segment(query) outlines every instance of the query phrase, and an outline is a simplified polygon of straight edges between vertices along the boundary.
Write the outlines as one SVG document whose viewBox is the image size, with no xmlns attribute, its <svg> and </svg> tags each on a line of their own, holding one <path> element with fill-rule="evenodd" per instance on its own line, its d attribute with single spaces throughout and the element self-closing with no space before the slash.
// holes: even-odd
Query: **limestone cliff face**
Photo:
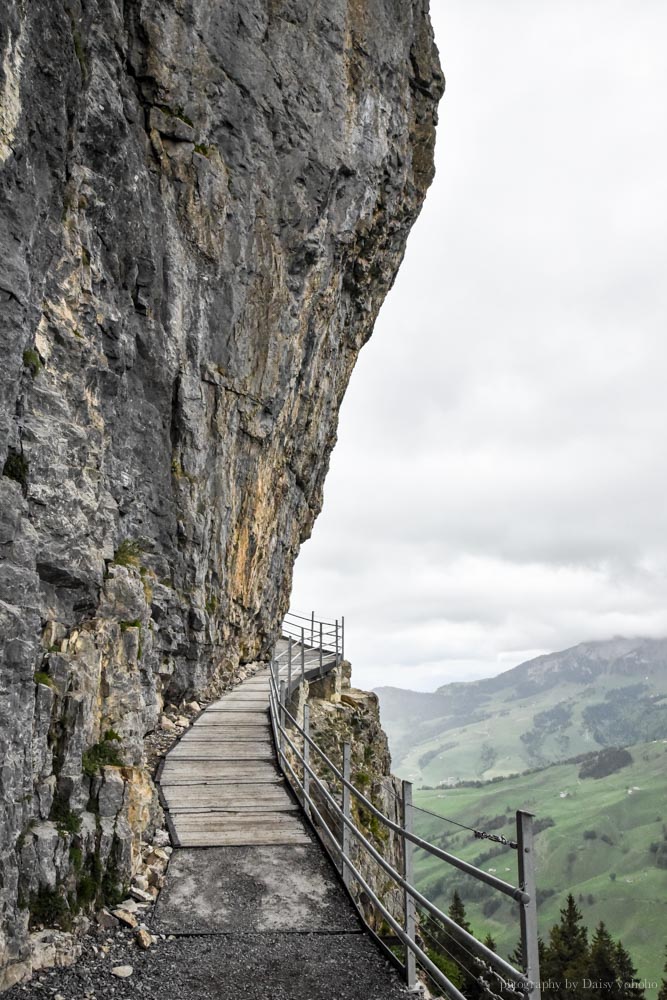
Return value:
<svg viewBox="0 0 667 1000">
<path fill-rule="evenodd" d="M 152 729 L 164 699 L 179 700 L 229 682 L 238 666 L 267 652 L 287 605 L 293 561 L 318 512 L 340 403 L 356 359 L 400 263 L 408 233 L 432 176 L 435 110 L 443 86 L 425 0 L 36 0 L 4 0 L 0 25 L 0 639 L 0 969 L 21 965 L 33 900 L 73 908 L 99 888 L 112 861 L 119 878 L 131 863 L 132 842 L 154 813 L 149 789 L 135 802 L 144 734 Z"/>
<path fill-rule="evenodd" d="M 402 782 L 391 773 L 391 759 L 387 736 L 381 727 L 378 695 L 351 687 L 351 666 L 346 660 L 324 678 L 301 686 L 293 700 L 293 715 L 303 725 L 303 706 L 309 704 L 311 737 L 340 771 L 343 766 L 343 745 L 350 744 L 350 771 L 352 783 L 385 817 L 402 826 Z M 351 859 L 361 875 L 399 922 L 403 921 L 404 905 L 403 894 L 397 885 L 369 855 L 352 834 L 350 840 Z M 387 827 L 355 797 L 351 797 L 351 816 L 358 828 L 386 860 L 398 871 L 403 872 L 404 859 L 401 838 Z M 349 887 L 368 924 L 381 936 L 391 937 L 391 929 L 360 885 L 353 877 Z M 320 830 L 328 847 L 334 846 L 334 858 L 342 833 L 342 824 L 314 784 L 310 790 L 329 828 L 336 835 L 336 845 L 331 845 L 324 831 Z M 311 766 L 341 806 L 342 788 L 322 759 L 314 751 L 311 755 Z M 301 765 L 292 753 L 292 762 L 299 776 L 302 772 Z"/>
</svg>

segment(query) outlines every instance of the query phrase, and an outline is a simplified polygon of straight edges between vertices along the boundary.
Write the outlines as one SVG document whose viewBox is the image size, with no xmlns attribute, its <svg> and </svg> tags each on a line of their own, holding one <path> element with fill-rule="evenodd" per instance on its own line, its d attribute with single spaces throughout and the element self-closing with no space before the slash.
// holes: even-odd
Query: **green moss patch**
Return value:
<svg viewBox="0 0 667 1000">
<path fill-rule="evenodd" d="M 85 751 L 82 756 L 82 769 L 89 778 L 99 773 L 100 769 L 105 766 L 111 766 L 122 767 L 124 764 L 117 745 L 120 741 L 120 736 L 112 728 L 105 732 L 102 740 Z"/>
</svg>

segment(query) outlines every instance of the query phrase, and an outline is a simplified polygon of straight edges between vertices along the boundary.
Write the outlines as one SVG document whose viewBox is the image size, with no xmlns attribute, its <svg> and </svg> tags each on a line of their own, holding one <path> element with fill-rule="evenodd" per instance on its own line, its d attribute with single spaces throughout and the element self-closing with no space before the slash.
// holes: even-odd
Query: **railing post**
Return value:
<svg viewBox="0 0 667 1000">
<path fill-rule="evenodd" d="M 280 684 L 280 703 L 279 716 L 281 729 L 279 742 L 280 758 L 279 762 L 282 770 L 284 771 L 283 761 L 284 757 L 284 746 L 285 744 L 283 731 L 285 726 L 286 683 L 283 679 Z"/>
<path fill-rule="evenodd" d="M 303 727 L 305 735 L 303 741 L 303 783 L 304 799 L 303 806 L 307 818 L 310 819 L 310 811 L 308 799 L 310 792 L 310 775 L 307 767 L 310 763 L 309 745 L 307 737 L 310 737 L 310 709 L 308 704 L 305 704 L 303 714 Z"/>
<path fill-rule="evenodd" d="M 293 641 L 291 635 L 288 640 L 288 679 L 287 683 L 288 687 L 288 698 L 291 692 L 292 666 L 292 647 Z"/>
<path fill-rule="evenodd" d="M 303 684 L 305 677 L 305 630 L 303 626 L 301 628 L 301 650 L 300 654 L 301 664 L 301 683 Z"/>
<path fill-rule="evenodd" d="M 534 816 L 528 812 L 516 811 L 519 885 L 530 897 L 528 903 L 520 903 L 520 918 L 522 950 L 526 976 L 529 982 L 528 997 L 532 1000 L 540 1000 L 539 946 L 537 916 L 533 822 Z"/>
<path fill-rule="evenodd" d="M 341 870 L 344 885 L 349 889 L 350 879 L 350 872 L 345 860 L 349 857 L 350 843 L 350 831 L 347 824 L 343 823 L 341 842 L 342 853 L 341 862 Z M 351 779 L 351 747 L 350 743 L 345 743 L 343 747 L 343 777 L 348 783 Z M 343 815 L 349 819 L 351 815 L 351 796 L 349 788 L 343 783 L 342 796 L 342 803 Z"/>
<path fill-rule="evenodd" d="M 323 642 L 323 625 L 321 621 L 319 624 L 319 657 L 320 675 L 322 674 L 323 660 L 323 648 L 322 650 Z"/>
<path fill-rule="evenodd" d="M 315 614 L 313 610 L 311 613 L 311 647 L 314 648 L 315 644 Z"/>
<path fill-rule="evenodd" d="M 336 665 L 338 665 L 339 659 L 339 623 L 337 618 L 335 621 L 335 659 Z"/>
<path fill-rule="evenodd" d="M 345 627 L 345 620 L 344 615 L 341 619 L 341 660 L 345 659 L 344 658 L 344 649 Z"/>
<path fill-rule="evenodd" d="M 402 811 L 401 824 L 407 833 L 413 833 L 412 783 L 408 781 L 402 781 Z M 415 901 L 412 895 L 404 890 L 404 921 L 405 931 L 410 941 L 414 942 L 416 934 L 416 908 Z M 403 836 L 403 874 L 406 881 L 412 886 L 414 877 L 413 862 L 414 846 L 407 838 Z M 405 944 L 405 977 L 408 988 L 413 989 L 416 984 L 416 958 L 414 952 Z"/>
</svg>

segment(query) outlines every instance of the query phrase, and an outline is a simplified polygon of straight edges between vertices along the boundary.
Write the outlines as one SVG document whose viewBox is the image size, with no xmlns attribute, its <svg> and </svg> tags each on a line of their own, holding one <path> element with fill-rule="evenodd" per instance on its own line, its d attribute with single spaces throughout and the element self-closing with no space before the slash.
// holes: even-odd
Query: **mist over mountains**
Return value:
<svg viewBox="0 0 667 1000">
<path fill-rule="evenodd" d="M 590 642 L 527 661 L 494 677 L 477 681 L 446 684 L 430 694 L 391 687 L 377 687 L 383 725 L 388 734 L 395 772 L 419 784 L 452 784 L 462 780 L 485 780 L 545 765 L 606 746 L 623 746 L 667 736 L 667 639 L 621 638 Z"/>
</svg>

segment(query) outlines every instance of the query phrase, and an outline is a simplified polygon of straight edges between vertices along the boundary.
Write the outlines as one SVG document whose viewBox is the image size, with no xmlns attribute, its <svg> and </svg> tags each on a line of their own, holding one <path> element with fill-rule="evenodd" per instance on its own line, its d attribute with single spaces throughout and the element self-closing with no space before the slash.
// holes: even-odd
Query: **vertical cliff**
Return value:
<svg viewBox="0 0 667 1000">
<path fill-rule="evenodd" d="M 35 0 L 5 0 L 0 18 L 0 633 L 0 965 L 0 985 L 16 977 L 25 961 L 28 921 L 41 913 L 69 914 L 112 888 L 131 865 L 139 831 L 152 822 L 154 802 L 143 773 L 142 737 L 153 728 L 163 702 L 199 694 L 227 682 L 239 665 L 266 653 L 287 604 L 294 559 L 318 512 L 341 401 L 352 369 L 400 263 L 407 236 L 432 177 L 435 111 L 443 86 L 424 0 Z"/>
</svg>

